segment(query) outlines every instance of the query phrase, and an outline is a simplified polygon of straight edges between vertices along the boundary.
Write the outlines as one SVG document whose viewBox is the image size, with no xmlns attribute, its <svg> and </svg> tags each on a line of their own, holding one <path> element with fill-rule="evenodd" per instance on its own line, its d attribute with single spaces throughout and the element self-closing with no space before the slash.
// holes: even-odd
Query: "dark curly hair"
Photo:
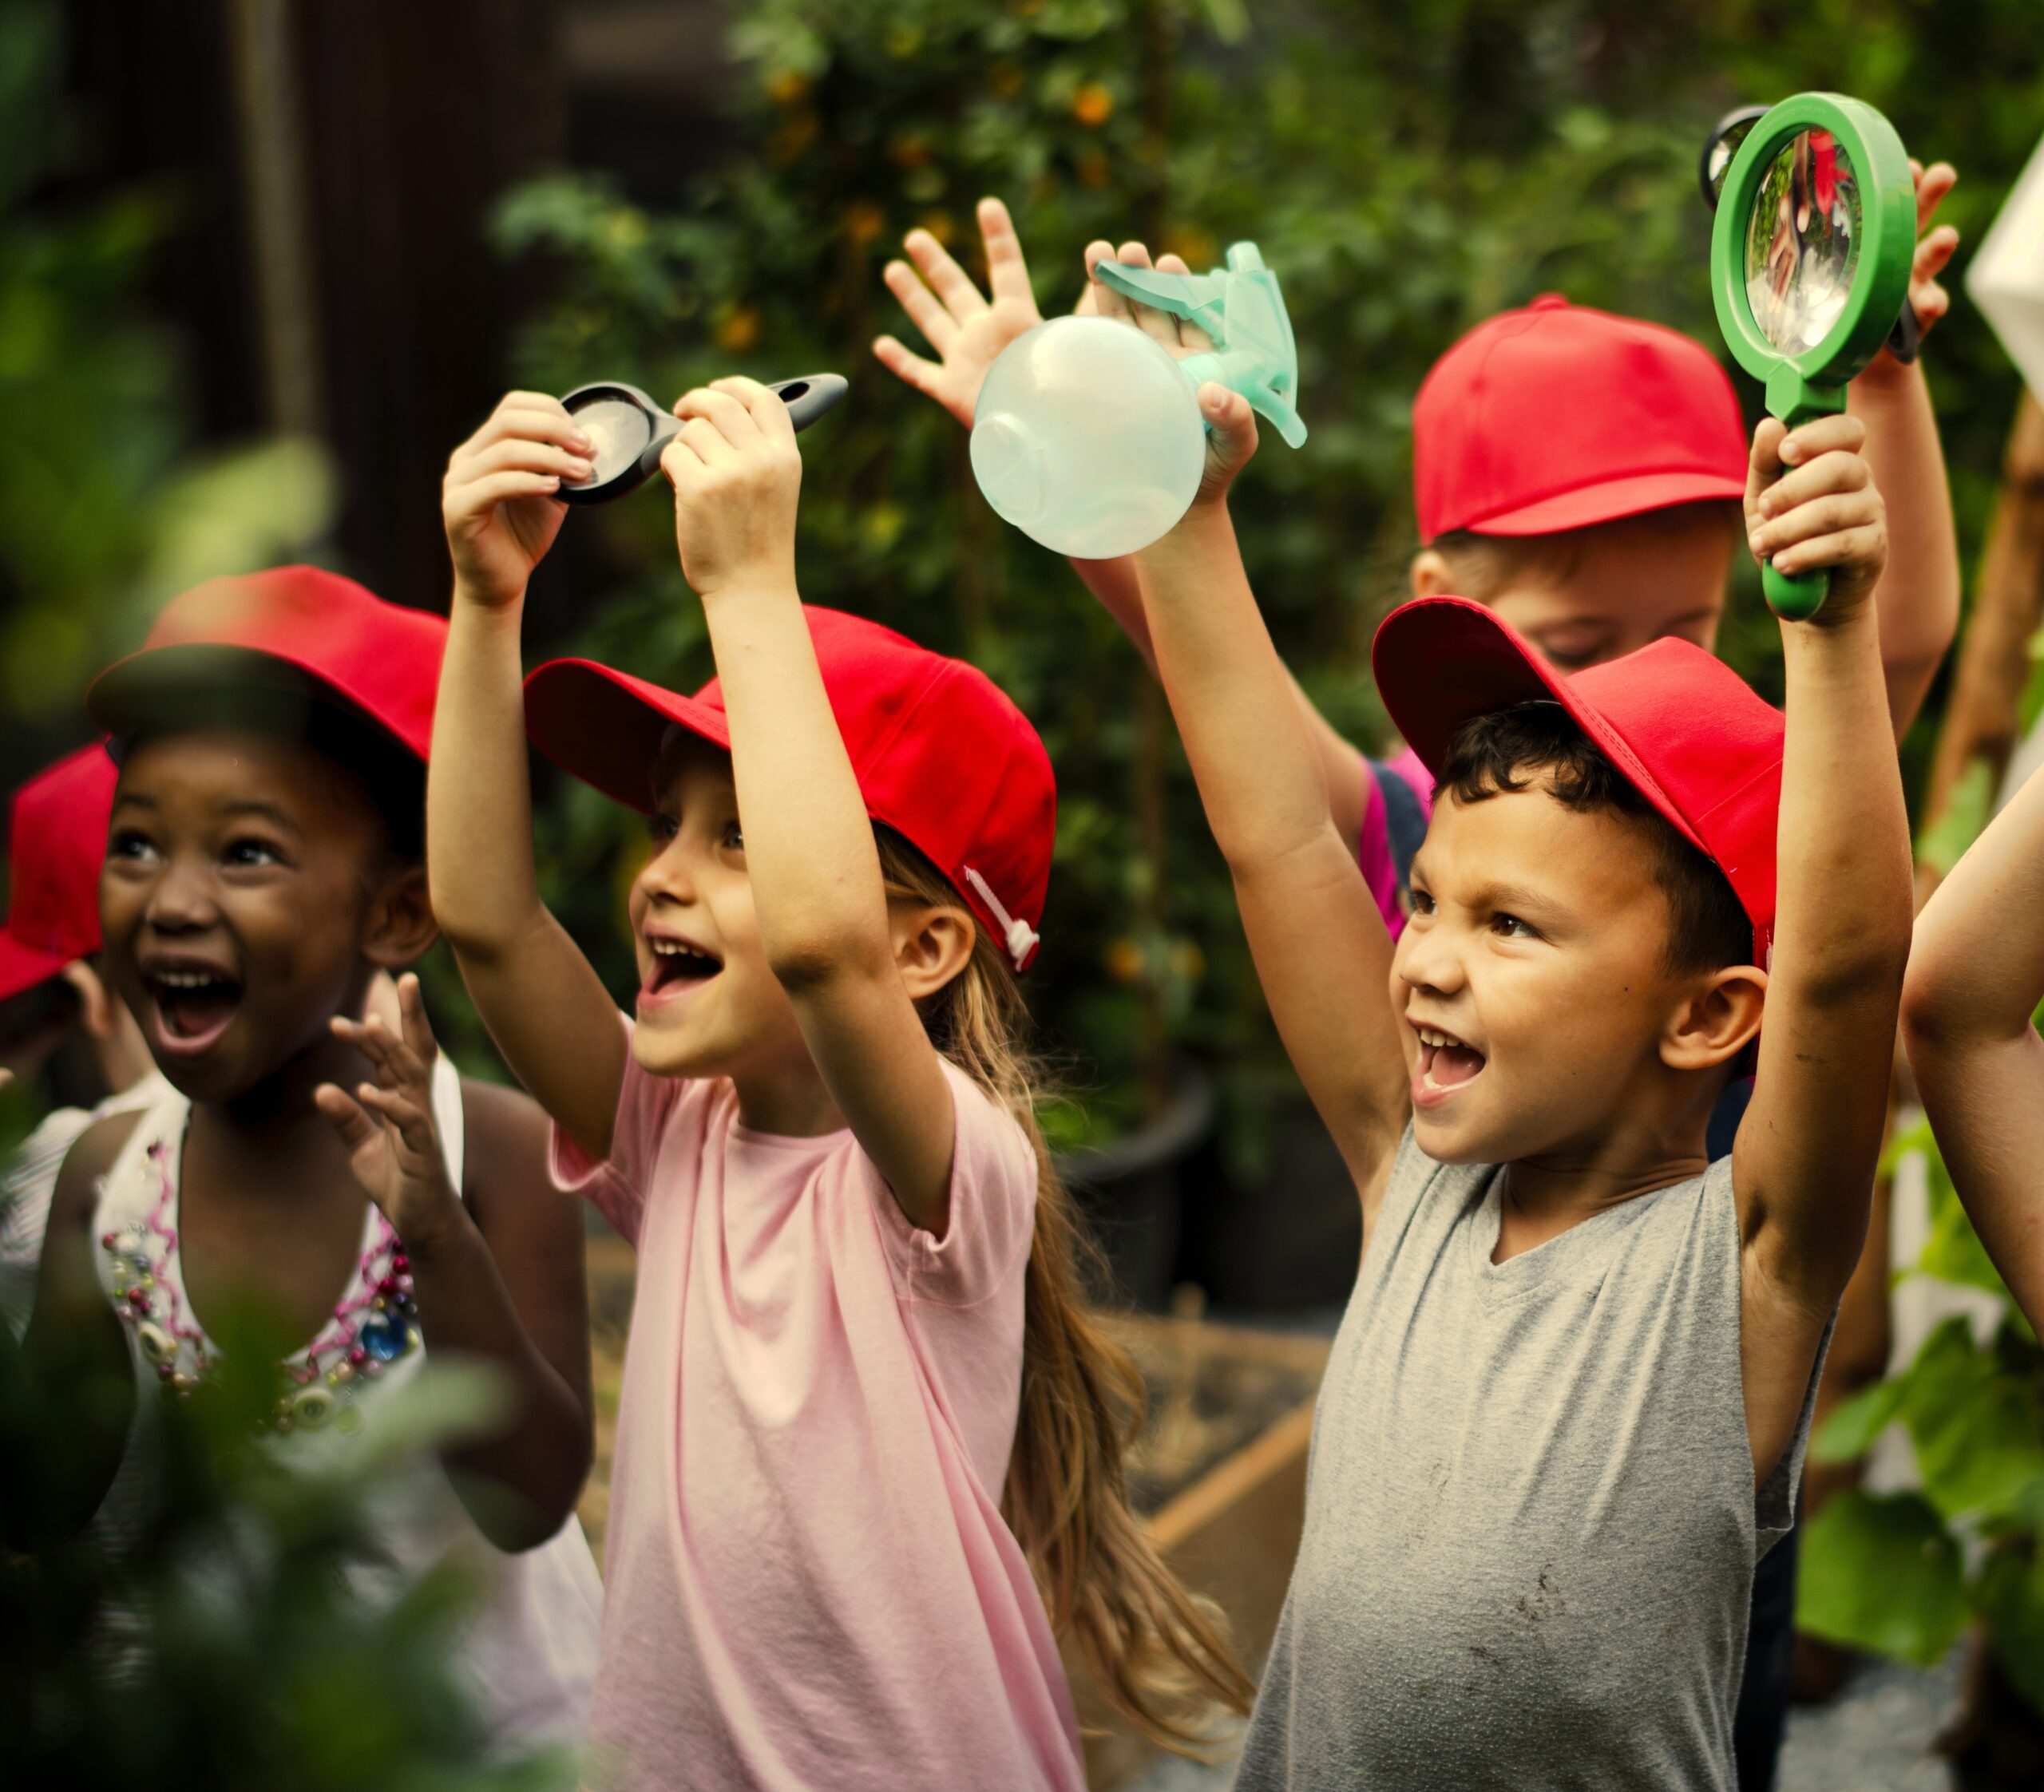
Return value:
<svg viewBox="0 0 2044 1792">
<path fill-rule="evenodd" d="M 1753 926 L 1721 869 L 1676 830 L 1617 769 L 1559 702 L 1540 700 L 1487 713 L 1464 722 L 1453 737 L 1436 788 L 1467 804 L 1538 786 L 1570 810 L 1618 815 L 1634 828 L 1653 855 L 1653 878 L 1668 899 L 1670 922 L 1662 963 L 1675 975 L 1709 971 L 1753 961 Z"/>
</svg>

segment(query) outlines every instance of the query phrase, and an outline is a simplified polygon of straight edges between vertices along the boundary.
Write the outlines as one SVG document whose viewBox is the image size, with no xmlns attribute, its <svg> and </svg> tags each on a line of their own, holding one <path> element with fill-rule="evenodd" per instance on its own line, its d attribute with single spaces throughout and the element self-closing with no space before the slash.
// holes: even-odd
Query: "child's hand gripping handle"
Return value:
<svg viewBox="0 0 2044 1792">
<path fill-rule="evenodd" d="M 1129 298 L 1184 318 L 1204 331 L 1214 345 L 1210 350 L 1184 358 L 1178 365 L 1195 386 L 1213 380 L 1242 394 L 1295 449 L 1305 441 L 1308 431 L 1295 406 L 1298 378 L 1295 341 L 1276 275 L 1266 267 L 1254 243 L 1232 244 L 1226 253 L 1226 269 L 1203 275 L 1175 275 L 1102 260 L 1094 270 L 1097 278 Z"/>
<path fill-rule="evenodd" d="M 1832 592 L 1832 572 L 1820 565 L 1805 572 L 1780 572 L 1769 555 L 1760 563 L 1760 589 L 1768 599 L 1768 607 L 1783 621 L 1810 621 Z M 1781 382 L 1783 390 L 1768 392 L 1768 409 L 1782 420 L 1782 437 L 1821 417 L 1835 417 L 1847 407 L 1844 386 L 1812 386 L 1797 378 L 1795 382 Z M 1777 441 L 1765 467 L 1757 459 L 1749 472 L 1757 489 L 1748 492 L 1748 509 L 1757 496 L 1793 469 L 1781 461 L 1781 441 Z"/>
<path fill-rule="evenodd" d="M 1771 559 L 1762 563 L 1761 572 L 1765 599 L 1778 617 L 1788 621 L 1806 621 L 1817 614 L 1830 593 L 1831 576 L 1828 568 L 1819 568 L 1792 575 L 1777 571 Z M 1804 423 L 1843 408 L 1842 390 L 1838 405 L 1832 407 L 1804 403 L 1790 405 L 1782 420 L 1786 429 L 1792 431 Z"/>
<path fill-rule="evenodd" d="M 1782 405 L 1794 429 L 1774 415 L 1762 419 L 1753 436 L 1745 502 L 1749 545 L 1761 565 L 1768 602 L 1785 623 L 1808 623 L 1823 610 L 1828 622 L 1850 615 L 1871 598 L 1887 564 L 1888 544 L 1884 504 L 1862 450 L 1867 433 L 1864 421 L 1827 404 L 1821 390 L 1813 403 Z"/>
</svg>

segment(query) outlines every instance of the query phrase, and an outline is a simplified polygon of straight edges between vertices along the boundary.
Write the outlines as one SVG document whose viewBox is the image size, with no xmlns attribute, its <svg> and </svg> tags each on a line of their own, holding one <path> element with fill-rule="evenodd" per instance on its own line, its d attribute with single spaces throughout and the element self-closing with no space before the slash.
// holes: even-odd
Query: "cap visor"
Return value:
<svg viewBox="0 0 2044 1792">
<path fill-rule="evenodd" d="M 634 809 L 650 813 L 654 803 L 653 774 L 667 726 L 678 724 L 727 751 L 730 746 L 727 725 L 721 710 L 586 659 L 567 659 L 546 663 L 530 674 L 524 685 L 527 732 L 534 746 L 564 770 Z"/>
<path fill-rule="evenodd" d="M 10 999 L 61 974 L 71 959 L 26 945 L 10 932 L 0 931 L 0 1001 Z"/>
<path fill-rule="evenodd" d="M 1745 478 L 1694 471 L 1645 474 L 1572 489 L 1493 516 L 1474 520 L 1460 526 L 1471 533 L 1512 536 L 1547 534 L 1597 524 L 1688 503 L 1745 496 Z"/>
<path fill-rule="evenodd" d="M 220 643 L 192 642 L 145 649 L 114 663 L 94 678 L 85 695 L 85 707 L 93 721 L 116 736 L 157 724 L 188 725 L 206 722 L 208 698 L 228 692 L 266 691 L 336 706 L 388 738 L 411 758 L 425 759 L 419 749 L 382 720 L 374 702 L 323 674 L 272 651 Z M 222 719 L 232 721 L 232 710 L 222 704 Z"/>
<path fill-rule="evenodd" d="M 1618 770 L 1689 842 L 1710 857 L 1710 850 L 1622 737 L 1521 637 L 1492 611 L 1464 598 L 1447 596 L 1415 599 L 1394 611 L 1378 629 L 1371 655 L 1378 692 L 1394 724 L 1430 772 L 1438 779 L 1456 731 L 1476 716 L 1528 702 L 1551 701 L 1559 703 Z"/>
</svg>

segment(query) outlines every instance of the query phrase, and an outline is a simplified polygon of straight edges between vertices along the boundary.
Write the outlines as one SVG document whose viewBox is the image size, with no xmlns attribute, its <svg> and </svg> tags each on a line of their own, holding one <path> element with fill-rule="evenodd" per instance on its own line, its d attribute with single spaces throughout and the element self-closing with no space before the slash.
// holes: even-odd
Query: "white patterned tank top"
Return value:
<svg viewBox="0 0 2044 1792">
<path fill-rule="evenodd" d="M 485 1578 L 489 1593 L 467 1628 L 455 1667 L 507 1755 L 542 1747 L 580 1748 L 600 1636 L 601 1584 L 580 1522 L 572 1515 L 550 1541 L 530 1551 L 506 1555 L 488 1544 L 454 1494 L 437 1458 L 428 1454 L 379 1479 L 370 1500 L 372 1547 L 348 1565 L 350 1584 L 362 1597 L 381 1604 L 399 1599 L 428 1568 L 458 1551 Z M 188 1386 L 220 1355 L 189 1304 L 179 1249 L 180 1172 L 190 1103 L 168 1086 L 143 1114 L 101 1185 L 93 1227 L 101 1285 L 124 1320 L 135 1372 L 143 1388 Z M 352 1443 L 375 1427 L 378 1410 L 420 1373 L 426 1357 L 402 1246 L 379 1210 L 369 1205 L 357 1264 L 331 1317 L 316 1337 L 283 1362 L 287 1390 L 279 1398 L 269 1446 L 279 1461 L 309 1473 L 343 1463 Z M 153 1398 L 139 1400 L 134 1431 L 108 1509 L 117 1515 L 142 1499 L 158 1450 Z M 462 1186 L 463 1110 L 459 1076 L 443 1058 L 434 1066 L 433 1104 L 451 1182 Z"/>
</svg>

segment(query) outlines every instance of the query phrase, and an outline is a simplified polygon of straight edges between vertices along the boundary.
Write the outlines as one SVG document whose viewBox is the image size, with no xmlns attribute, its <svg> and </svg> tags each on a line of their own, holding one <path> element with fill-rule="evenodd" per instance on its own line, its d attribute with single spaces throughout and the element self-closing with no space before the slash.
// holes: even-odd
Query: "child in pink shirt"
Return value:
<svg viewBox="0 0 2044 1792">
<path fill-rule="evenodd" d="M 592 1784 L 693 1788 L 1081 1789 L 1084 1776 L 1056 1634 L 1068 1625 L 1107 1688 L 1159 1740 L 1196 1745 L 1214 1703 L 1245 1709 L 1250 1690 L 1206 1609 L 1163 1568 L 1126 1505 L 1119 1454 L 1139 1387 L 1079 1305 L 1069 1212 L 1034 1126 L 1016 976 L 1035 951 L 1048 872 L 1056 802 L 1049 762 L 1029 723 L 983 675 L 858 619 L 801 604 L 792 565 L 800 461 L 783 405 L 753 382 L 726 379 L 680 402 L 685 428 L 667 452 L 683 569 L 702 600 L 721 678 L 690 698 L 584 661 L 554 662 L 519 689 L 519 618 L 526 579 L 560 525 L 559 482 L 588 477 L 587 443 L 555 400 L 514 393 L 450 464 L 444 508 L 458 576 L 427 809 L 436 906 L 474 998 L 509 1061 L 553 1118 L 556 1180 L 596 1201 L 640 1252 L 638 1291 L 618 1419 L 604 1644 L 590 1725 Z M 629 1027 L 535 892 L 522 738 L 524 731 L 567 770 L 652 816 L 655 846 L 628 900 L 643 983 Z"/>
</svg>

